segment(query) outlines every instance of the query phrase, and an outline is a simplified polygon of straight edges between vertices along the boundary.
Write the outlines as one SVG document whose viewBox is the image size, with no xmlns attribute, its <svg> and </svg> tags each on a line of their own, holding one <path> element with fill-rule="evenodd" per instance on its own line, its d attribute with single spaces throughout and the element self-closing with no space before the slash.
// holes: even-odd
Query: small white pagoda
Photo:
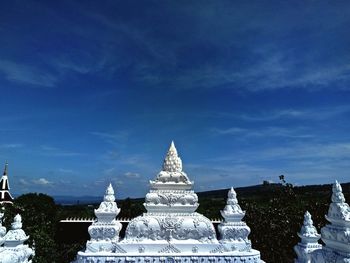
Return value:
<svg viewBox="0 0 350 263">
<path fill-rule="evenodd" d="M 18 214 L 14 217 L 14 221 L 11 225 L 11 229 L 6 234 L 6 228 L 2 224 L 2 219 L 5 213 L 0 213 L 0 263 L 31 263 L 32 261 L 31 259 L 34 255 L 34 249 L 31 248 L 23 243 L 29 238 L 22 229 L 22 217 Z"/>
<path fill-rule="evenodd" d="M 333 263 L 341 263 L 350 262 L 350 207 L 345 201 L 344 194 L 343 196 L 341 185 L 336 181 L 333 185 L 331 203 L 326 218 L 330 223 L 321 229 L 321 238 L 325 245 L 323 247 L 316 242 L 319 238 L 316 229 L 311 229 L 310 237 L 309 241 L 315 245 L 314 249 L 304 250 L 304 253 L 298 253 L 299 249 L 298 250 L 299 245 L 295 247 L 298 257 L 297 262 L 326 263 L 332 262 Z M 301 236 L 301 238 L 305 240 L 304 235 Z"/>
<path fill-rule="evenodd" d="M 85 251 L 79 251 L 75 263 L 92 263 L 97 262 L 101 263 L 114 262 L 122 263 L 126 262 L 149 263 L 231 263 L 261 263 L 260 252 L 251 248 L 251 243 L 248 238 L 251 229 L 241 220 L 245 214 L 240 207 L 237 200 L 235 191 L 231 189 L 228 194 L 227 204 L 221 213 L 225 220 L 219 225 L 220 239 L 217 238 L 214 226 L 209 219 L 195 211 L 199 205 L 197 196 L 193 189 L 193 184 L 182 168 L 182 162 L 176 151 L 173 141 L 164 161 L 162 170 L 150 184 L 151 188 L 145 199 L 144 205 L 147 211 L 142 215 L 131 220 L 127 227 L 124 239 L 119 240 L 120 223 L 115 219 L 120 211 L 115 202 L 113 189 L 110 184 L 107 189 L 104 200 L 95 212 L 97 219 L 89 228 L 90 239 L 87 243 Z"/>
<path fill-rule="evenodd" d="M 306 212 L 305 212 L 303 225 L 298 235 L 300 237 L 301 241 L 294 247 L 294 251 L 295 251 L 297 255 L 297 259 L 295 259 L 295 263 L 310 263 L 311 261 L 311 253 L 316 250 L 322 248 L 322 245 L 318 243 L 318 242 L 321 237 L 314 225 L 311 216 L 311 215 L 308 211 Z"/>
</svg>

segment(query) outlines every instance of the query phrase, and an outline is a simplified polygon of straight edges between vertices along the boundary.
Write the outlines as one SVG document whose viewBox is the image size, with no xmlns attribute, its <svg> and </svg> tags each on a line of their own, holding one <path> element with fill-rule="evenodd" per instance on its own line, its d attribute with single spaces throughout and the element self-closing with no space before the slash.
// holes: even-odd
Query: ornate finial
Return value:
<svg viewBox="0 0 350 263">
<path fill-rule="evenodd" d="M 5 164 L 3 175 L 7 175 L 8 173 L 7 174 L 8 166 L 8 161 L 6 161 Z"/>
<path fill-rule="evenodd" d="M 229 222 L 229 221 L 236 220 L 234 221 L 240 220 L 244 217 L 245 213 L 241 208 L 239 204 L 238 205 L 237 195 L 233 187 L 232 186 L 228 193 L 227 203 L 224 209 L 224 210 L 221 211 L 221 215 L 225 218 L 225 220 Z"/>
<path fill-rule="evenodd" d="M 16 214 L 16 216 L 14 218 L 13 223 L 11 223 L 11 228 L 12 230 L 21 229 L 22 227 L 22 219 L 20 215 L 21 214 Z"/>
<path fill-rule="evenodd" d="M 316 241 L 320 238 L 320 236 L 317 231 L 313 224 L 312 218 L 310 213 L 307 210 L 304 215 L 304 218 L 303 225 L 299 234 L 298 234 L 299 236 L 302 240 L 306 238 L 309 240 L 307 241 L 311 241 L 310 238 L 313 238 L 315 242 Z"/>
<path fill-rule="evenodd" d="M 237 195 L 233 187 L 232 186 L 228 193 L 228 200 L 232 200 L 233 199 L 237 200 Z"/>
<path fill-rule="evenodd" d="M 111 183 L 110 183 L 105 192 L 104 199 L 104 201 L 109 202 L 113 202 L 115 201 L 114 190 Z"/>
<path fill-rule="evenodd" d="M 169 149 L 163 163 L 163 171 L 172 172 L 182 172 L 182 162 L 180 158 L 178 155 L 176 148 L 173 141 L 172 141 Z"/>
<path fill-rule="evenodd" d="M 307 210 L 304 215 L 304 225 L 312 225 L 313 223 L 311 216 L 311 215 Z"/>
<path fill-rule="evenodd" d="M 332 187 L 332 202 L 337 203 L 343 203 L 345 202 L 345 198 L 342 192 L 342 188 L 340 184 L 339 184 L 337 180 L 336 180 Z"/>
</svg>

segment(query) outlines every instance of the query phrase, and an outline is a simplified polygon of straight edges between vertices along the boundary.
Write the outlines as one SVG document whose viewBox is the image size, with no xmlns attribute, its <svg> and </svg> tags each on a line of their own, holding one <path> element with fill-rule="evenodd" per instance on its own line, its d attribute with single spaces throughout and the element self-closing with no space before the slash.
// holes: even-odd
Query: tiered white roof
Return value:
<svg viewBox="0 0 350 263">
<path fill-rule="evenodd" d="M 163 163 L 163 167 L 154 180 L 150 182 L 151 188 L 145 199 L 144 205 L 147 212 L 131 220 L 126 229 L 125 238 L 119 241 L 115 238 L 115 234 L 119 233 L 119 229 L 113 229 L 115 222 L 110 217 L 107 221 L 101 222 L 96 209 L 95 213 L 98 219 L 89 229 L 91 239 L 87 244 L 86 250 L 78 253 L 76 262 L 80 263 L 85 262 L 136 262 L 140 263 L 147 262 L 157 263 L 162 262 L 198 262 L 203 263 L 230 262 L 261 263 L 260 252 L 251 248 L 251 244 L 247 237 L 250 231 L 249 227 L 241 220 L 245 214 L 239 207 L 233 188 L 229 193 L 227 204 L 222 213 L 226 221 L 219 225 L 221 240 L 217 239 L 215 229 L 211 221 L 204 216 L 196 212 L 198 205 L 198 198 L 193 189 L 193 184 L 182 168 L 182 162 L 172 141 Z M 113 211 L 114 218 L 120 212 L 115 210 L 116 205 L 111 202 L 107 204 Z M 101 205 L 106 202 L 106 195 Z M 99 234 L 93 235 L 94 231 Z M 113 232 L 113 237 L 109 234 Z M 114 196 L 110 200 L 114 200 Z"/>
</svg>

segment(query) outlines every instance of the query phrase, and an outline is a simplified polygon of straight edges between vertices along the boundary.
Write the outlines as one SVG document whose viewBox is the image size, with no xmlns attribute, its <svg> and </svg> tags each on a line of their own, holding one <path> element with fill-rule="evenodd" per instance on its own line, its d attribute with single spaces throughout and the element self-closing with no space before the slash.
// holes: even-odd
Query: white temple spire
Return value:
<svg viewBox="0 0 350 263">
<path fill-rule="evenodd" d="M 332 195 L 331 199 L 333 203 L 343 203 L 345 202 L 345 198 L 342 192 L 342 188 L 340 184 L 339 184 L 337 180 L 336 180 L 332 187 Z"/>
<path fill-rule="evenodd" d="M 336 180 L 332 187 L 332 198 L 331 196 L 332 203 L 331 203 L 328 211 L 328 215 L 326 216 L 327 220 L 333 223 L 337 223 L 333 220 L 343 220 L 350 221 L 350 210 L 349 206 L 346 202 L 344 195 L 342 192 L 342 187 Z"/>
<path fill-rule="evenodd" d="M 7 173 L 8 169 L 8 162 L 6 159 L 4 170 L 3 175 L 6 175 L 7 177 L 8 171 Z"/>
<path fill-rule="evenodd" d="M 316 228 L 314 227 L 313 222 L 311 215 L 307 210 L 304 215 L 304 218 L 303 225 L 298 235 L 301 239 L 302 243 L 317 243 L 317 242 L 320 238 L 321 237 Z"/>
<path fill-rule="evenodd" d="M 104 201 L 109 202 L 113 202 L 115 201 L 114 190 L 111 183 L 110 183 L 107 188 L 105 192 L 104 199 Z"/>
</svg>

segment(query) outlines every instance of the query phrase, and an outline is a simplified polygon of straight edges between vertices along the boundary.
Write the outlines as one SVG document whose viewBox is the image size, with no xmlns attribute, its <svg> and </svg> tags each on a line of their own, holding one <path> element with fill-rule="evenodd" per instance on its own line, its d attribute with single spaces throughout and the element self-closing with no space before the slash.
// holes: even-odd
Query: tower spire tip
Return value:
<svg viewBox="0 0 350 263">
<path fill-rule="evenodd" d="M 3 175 L 7 175 L 8 166 L 8 162 L 6 159 L 5 164 L 4 171 Z"/>
</svg>

